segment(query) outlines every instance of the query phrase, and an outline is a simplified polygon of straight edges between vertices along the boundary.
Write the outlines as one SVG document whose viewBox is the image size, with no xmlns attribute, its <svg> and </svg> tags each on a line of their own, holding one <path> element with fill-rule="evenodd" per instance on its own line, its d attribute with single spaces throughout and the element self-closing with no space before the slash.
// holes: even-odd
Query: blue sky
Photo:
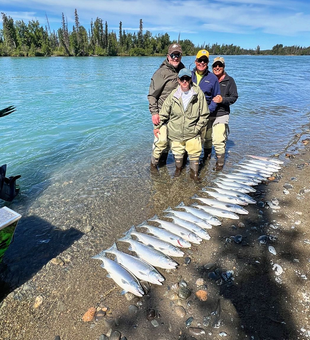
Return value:
<svg viewBox="0 0 310 340">
<path fill-rule="evenodd" d="M 139 28 L 139 22 L 142 18 L 144 31 L 149 30 L 153 35 L 168 33 L 171 40 L 177 40 L 179 33 L 181 39 L 190 39 L 195 45 L 210 44 L 233 44 L 244 48 L 255 49 L 259 45 L 261 49 L 270 49 L 277 44 L 288 46 L 295 45 L 305 47 L 310 46 L 310 0 L 220 0 L 216 1 L 202 0 L 185 1 L 177 0 L 0 0 L 0 11 L 16 20 L 23 20 L 26 24 L 31 20 L 38 20 L 43 27 L 47 24 L 46 15 L 52 29 L 56 30 L 61 27 L 61 17 L 63 12 L 67 19 L 70 32 L 74 23 L 74 10 L 77 9 L 80 23 L 88 30 L 92 19 L 100 18 L 108 23 L 109 31 L 118 32 L 119 22 L 122 21 L 123 29 L 127 32 L 137 32 Z M 0 17 L 0 26 L 2 29 L 2 17 Z"/>
</svg>

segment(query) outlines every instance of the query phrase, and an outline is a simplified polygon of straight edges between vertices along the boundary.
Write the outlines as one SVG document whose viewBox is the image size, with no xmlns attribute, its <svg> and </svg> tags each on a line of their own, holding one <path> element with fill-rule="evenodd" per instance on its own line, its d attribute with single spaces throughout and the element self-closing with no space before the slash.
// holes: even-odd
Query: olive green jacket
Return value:
<svg viewBox="0 0 310 340">
<path fill-rule="evenodd" d="M 180 86 L 173 90 L 164 102 L 159 114 L 160 116 L 160 122 L 158 126 L 154 126 L 154 129 L 159 128 L 166 123 L 167 126 L 169 139 L 175 141 L 185 141 L 195 137 L 201 133 L 201 129 L 206 126 L 210 112 L 203 92 L 196 84 L 192 84 L 193 95 L 185 111 L 184 110 L 181 96 L 182 92 Z"/>
<path fill-rule="evenodd" d="M 169 63 L 166 58 L 157 71 L 153 74 L 150 85 L 148 97 L 150 114 L 158 114 L 165 100 L 171 92 L 172 90 L 177 88 L 178 84 L 177 79 L 178 73 L 181 69 L 185 67 L 181 61 L 177 69 Z"/>
</svg>

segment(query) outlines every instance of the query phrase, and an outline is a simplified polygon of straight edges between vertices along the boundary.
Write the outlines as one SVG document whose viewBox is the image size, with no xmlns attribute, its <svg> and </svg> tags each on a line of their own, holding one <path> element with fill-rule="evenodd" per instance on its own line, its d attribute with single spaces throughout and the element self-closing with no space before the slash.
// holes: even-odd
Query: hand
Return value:
<svg viewBox="0 0 310 340">
<path fill-rule="evenodd" d="M 159 114 L 156 114 L 152 115 L 152 121 L 154 125 L 158 125 L 160 121 L 160 117 Z"/>
<path fill-rule="evenodd" d="M 158 134 L 159 135 L 160 134 L 160 130 L 158 129 L 154 129 L 153 133 L 154 131 L 154 136 L 157 138 L 159 138 Z"/>
<path fill-rule="evenodd" d="M 224 100 L 223 99 L 221 95 L 218 95 L 216 96 L 212 99 L 215 103 L 220 103 Z"/>
</svg>

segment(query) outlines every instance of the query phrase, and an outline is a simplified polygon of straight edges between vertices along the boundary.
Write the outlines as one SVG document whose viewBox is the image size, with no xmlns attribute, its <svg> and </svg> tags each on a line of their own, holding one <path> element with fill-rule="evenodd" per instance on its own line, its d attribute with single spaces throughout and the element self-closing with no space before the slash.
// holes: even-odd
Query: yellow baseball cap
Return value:
<svg viewBox="0 0 310 340">
<path fill-rule="evenodd" d="M 205 57 L 209 59 L 209 52 L 206 50 L 199 50 L 196 56 L 196 59 L 198 59 L 202 57 Z"/>
</svg>

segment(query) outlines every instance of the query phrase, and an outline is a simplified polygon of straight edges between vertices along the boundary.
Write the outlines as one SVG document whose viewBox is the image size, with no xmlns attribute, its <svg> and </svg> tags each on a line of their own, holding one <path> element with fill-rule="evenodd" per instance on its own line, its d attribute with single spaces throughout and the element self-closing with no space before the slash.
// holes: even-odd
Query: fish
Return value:
<svg viewBox="0 0 310 340">
<path fill-rule="evenodd" d="M 190 248 L 192 244 L 180 236 L 165 229 L 149 225 L 145 222 L 142 223 L 136 227 L 141 227 L 146 228 L 148 232 L 169 243 L 177 247 L 186 248 Z"/>
<path fill-rule="evenodd" d="M 140 283 L 136 277 L 115 261 L 108 258 L 102 254 L 99 254 L 92 257 L 94 259 L 98 259 L 102 260 L 101 268 L 102 267 L 108 272 L 107 276 L 113 279 L 115 283 L 119 285 L 123 289 L 123 293 L 129 292 L 141 298 L 144 294 L 144 291 Z"/>
<path fill-rule="evenodd" d="M 243 178 L 232 178 L 226 177 L 222 178 L 222 176 L 220 179 L 225 181 L 228 182 L 232 182 L 236 183 L 250 186 L 254 186 L 258 184 L 258 182 L 251 179 Z"/>
<path fill-rule="evenodd" d="M 198 209 L 193 206 L 187 206 L 182 202 L 175 208 L 182 208 L 186 210 L 188 212 L 202 219 L 202 220 L 209 221 L 211 217 L 214 217 L 214 215 L 212 216 L 213 215 L 207 212 L 203 211 L 202 211 Z"/>
<path fill-rule="evenodd" d="M 236 190 L 246 193 L 252 192 L 256 192 L 256 189 L 251 186 L 250 186 L 235 182 L 231 182 L 224 180 L 226 179 L 223 179 L 219 180 L 215 180 L 214 183 L 218 186 L 224 188 L 230 187 L 235 189 Z"/>
<path fill-rule="evenodd" d="M 131 238 L 129 234 L 125 234 L 125 236 L 118 241 L 121 241 L 126 242 L 130 244 L 129 250 L 134 251 L 138 256 L 140 258 L 147 262 L 155 267 L 157 267 L 165 269 L 174 269 L 177 267 L 178 263 L 176 262 L 167 255 L 161 252 L 142 243 Z"/>
<path fill-rule="evenodd" d="M 258 167 L 259 168 L 263 169 L 276 171 L 276 172 L 280 170 L 281 168 L 281 166 L 279 165 L 268 163 L 262 161 L 256 160 L 252 159 L 254 160 L 248 160 L 244 163 L 249 164 L 251 164 Z"/>
<path fill-rule="evenodd" d="M 202 240 L 199 236 L 189 230 L 171 222 L 159 219 L 156 215 L 150 219 L 148 220 L 153 221 L 158 223 L 162 226 L 161 227 L 178 235 L 190 242 L 196 244 L 200 244 Z"/>
<path fill-rule="evenodd" d="M 178 248 L 169 243 L 159 239 L 159 238 L 146 234 L 138 232 L 136 230 L 134 226 L 132 226 L 127 233 L 136 237 L 141 242 L 167 255 L 174 257 L 183 257 L 184 253 Z"/>
<path fill-rule="evenodd" d="M 251 164 L 244 164 L 240 163 L 236 165 L 244 169 L 251 170 L 255 170 L 264 176 L 269 177 L 274 173 L 274 171 L 260 168 Z"/>
<path fill-rule="evenodd" d="M 233 174 L 240 175 L 250 176 L 251 177 L 261 181 L 265 181 L 268 177 L 269 176 L 264 176 L 257 171 L 253 170 L 254 171 L 243 169 L 235 169 Z"/>
<path fill-rule="evenodd" d="M 192 232 L 201 238 L 205 240 L 209 240 L 211 238 L 208 232 L 202 228 L 201 228 L 194 223 L 189 222 L 184 220 L 177 217 L 172 214 L 167 214 L 166 217 L 171 218 L 175 224 L 176 224 Z M 212 225 L 210 225 L 210 230 L 212 227 Z"/>
<path fill-rule="evenodd" d="M 224 194 L 228 196 L 235 196 L 244 200 L 248 203 L 253 204 L 257 203 L 256 202 L 253 198 L 246 194 L 235 190 L 230 190 L 214 187 L 210 188 L 212 189 L 219 193 Z"/>
<path fill-rule="evenodd" d="M 222 209 L 236 213 L 243 214 L 248 214 L 249 212 L 245 209 L 239 205 L 231 203 L 223 202 L 216 199 L 203 198 L 198 196 L 199 195 L 195 195 L 191 198 L 198 200 L 199 200 L 203 203 L 209 205 L 209 206 Z"/>
<path fill-rule="evenodd" d="M 218 174 L 218 176 L 222 176 L 226 178 L 241 180 L 247 180 L 252 182 L 253 183 L 249 185 L 255 185 L 261 182 L 264 179 L 261 175 L 259 179 L 258 176 L 253 175 L 249 174 L 248 175 L 240 173 L 220 173 L 222 174 Z"/>
<path fill-rule="evenodd" d="M 223 202 L 235 204 L 244 205 L 242 206 L 248 205 L 248 202 L 242 198 L 240 197 L 234 196 L 230 196 L 226 194 L 223 194 L 216 192 L 211 191 L 206 189 L 202 189 L 202 191 L 207 193 L 211 196 L 222 201 Z M 255 200 L 254 202 L 256 203 Z"/>
<path fill-rule="evenodd" d="M 194 223 L 199 226 L 199 227 L 208 229 L 209 228 L 209 224 L 214 225 L 221 225 L 221 222 L 217 219 L 211 215 L 208 221 L 203 220 L 192 214 L 188 212 L 184 211 L 182 211 L 174 210 L 169 207 L 163 212 L 171 213 L 177 217 L 178 217 L 184 220 Z"/>
<path fill-rule="evenodd" d="M 284 164 L 284 162 L 280 160 L 274 158 L 268 157 L 259 156 L 251 155 L 246 155 L 249 157 L 256 159 L 265 161 L 278 164 Z"/>
<path fill-rule="evenodd" d="M 234 219 L 239 219 L 239 216 L 233 212 L 222 209 L 217 208 L 209 206 L 204 205 L 200 205 L 196 203 L 192 204 L 199 209 L 200 209 L 206 212 L 214 215 L 220 217 Z"/>
<path fill-rule="evenodd" d="M 117 249 L 116 242 L 108 249 L 103 251 L 101 254 L 110 253 L 115 255 L 117 263 L 121 264 L 126 269 L 134 275 L 140 280 L 149 282 L 158 285 L 162 285 L 162 282 L 166 279 L 158 272 L 156 268 L 151 265 L 143 260 L 134 256 L 122 252 Z"/>
</svg>

